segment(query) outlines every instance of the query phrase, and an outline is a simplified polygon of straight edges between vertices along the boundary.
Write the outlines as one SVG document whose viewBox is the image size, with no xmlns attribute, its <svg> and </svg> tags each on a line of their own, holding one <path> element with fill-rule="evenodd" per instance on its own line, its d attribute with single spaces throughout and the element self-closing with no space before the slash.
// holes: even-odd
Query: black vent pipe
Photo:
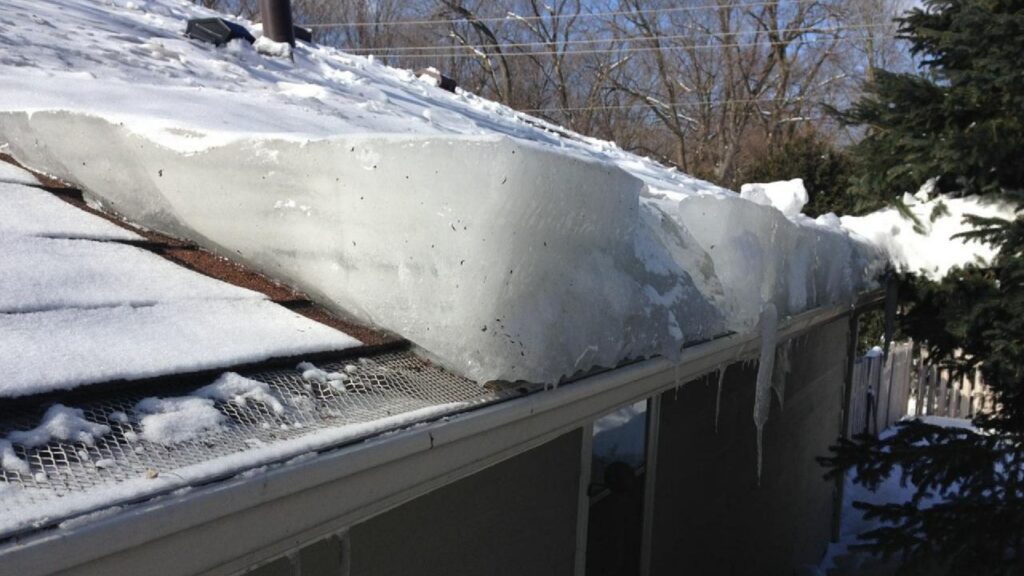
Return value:
<svg viewBox="0 0 1024 576">
<path fill-rule="evenodd" d="M 260 0 L 260 8 L 263 30 L 263 35 L 276 42 L 286 43 L 295 46 L 295 35 L 292 14 L 291 0 Z"/>
</svg>

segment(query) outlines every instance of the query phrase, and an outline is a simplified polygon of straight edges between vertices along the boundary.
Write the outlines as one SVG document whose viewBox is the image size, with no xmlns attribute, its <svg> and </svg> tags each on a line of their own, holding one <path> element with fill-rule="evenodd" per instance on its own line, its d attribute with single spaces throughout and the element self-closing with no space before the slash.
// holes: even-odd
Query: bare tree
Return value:
<svg viewBox="0 0 1024 576">
<path fill-rule="evenodd" d="M 740 184 L 747 166 L 812 127 L 818 132 L 841 134 L 820 110 L 823 103 L 842 106 L 853 100 L 877 68 L 909 67 L 910 59 L 897 38 L 893 18 L 909 0 L 729 0 L 667 6 L 659 0 L 294 0 L 297 22 L 327 24 L 316 28 L 315 40 L 359 53 L 372 54 L 393 65 L 414 68 L 432 65 L 457 78 L 461 87 L 583 133 L 616 141 L 618 145 L 678 166 L 687 172 L 730 186 Z M 258 9 L 258 0 L 196 0 L 206 6 L 252 17 Z"/>
</svg>

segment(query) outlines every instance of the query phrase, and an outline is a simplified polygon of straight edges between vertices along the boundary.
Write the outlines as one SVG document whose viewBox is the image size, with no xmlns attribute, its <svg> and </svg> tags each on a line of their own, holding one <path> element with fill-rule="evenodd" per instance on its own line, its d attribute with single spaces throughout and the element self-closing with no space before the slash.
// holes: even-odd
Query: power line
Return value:
<svg viewBox="0 0 1024 576">
<path fill-rule="evenodd" d="M 763 34 L 768 32 L 779 33 L 808 33 L 829 34 L 852 30 L 864 30 L 888 27 L 890 23 L 874 23 L 868 24 L 838 26 L 825 28 L 813 27 L 805 27 L 783 28 L 768 31 L 764 30 L 748 30 L 728 32 L 671 35 L 641 36 L 626 38 L 612 38 L 569 40 L 558 42 L 557 46 L 599 44 L 617 41 L 632 42 L 649 42 L 655 40 L 683 40 L 699 38 L 712 38 L 734 36 L 745 34 Z M 449 53 L 454 49 L 478 49 L 499 48 L 503 49 L 531 46 L 542 46 L 549 43 L 542 41 L 533 41 L 529 42 L 496 44 L 472 44 L 452 46 L 404 46 L 380 48 L 361 48 L 345 49 L 350 53 L 361 54 L 390 55 L 397 51 L 411 51 L 446 50 L 445 54 Z"/>
<path fill-rule="evenodd" d="M 736 43 L 723 43 L 688 45 L 640 47 L 632 47 L 613 49 L 594 49 L 572 50 L 563 51 L 558 55 L 611 54 L 636 53 L 641 52 L 681 50 L 714 50 L 730 48 L 740 48 L 764 46 L 779 46 L 793 43 L 785 41 L 764 41 L 760 42 Z M 494 54 L 485 54 L 471 45 L 452 47 L 462 50 L 470 50 L 474 52 L 455 52 L 423 54 L 366 54 L 370 56 L 393 56 L 406 59 L 471 58 L 478 58 L 482 56 L 498 56 Z M 867 39 L 867 36 L 857 37 L 809 38 L 799 40 L 798 44 L 812 44 L 830 42 L 839 44 Z M 553 53 L 549 51 L 535 51 L 531 52 L 517 52 L 501 53 L 503 58 L 522 57 L 549 56 Z"/>
<path fill-rule="evenodd" d="M 764 7 L 785 4 L 786 0 L 770 0 L 760 2 L 742 3 L 727 5 L 705 5 L 662 8 L 643 10 L 624 10 L 570 14 L 551 14 L 547 16 L 523 16 L 510 13 L 500 17 L 482 17 L 472 18 L 473 22 L 489 23 L 500 22 L 520 22 L 618 16 L 644 14 L 657 14 L 687 12 L 694 12 L 706 10 L 711 10 Z M 424 26 L 450 24 L 469 22 L 469 18 L 405 20 L 394 21 L 306 23 L 300 25 L 307 28 L 358 27 L 401 26 Z M 788 3 L 795 5 L 814 3 L 794 0 Z"/>
<path fill-rule="evenodd" d="M 778 99 L 766 98 L 754 98 L 752 99 L 734 99 L 710 100 L 671 104 L 655 101 L 639 101 L 628 104 L 614 105 L 604 105 L 569 107 L 557 107 L 526 109 L 516 109 L 520 112 L 529 113 L 572 112 L 581 111 L 608 110 L 625 109 L 641 107 L 658 107 L 666 109 L 679 109 L 704 106 L 710 106 L 714 107 L 738 104 L 772 103 L 780 101 Z M 799 102 L 804 102 L 812 105 L 824 103 L 814 101 L 806 97 L 796 97 L 788 100 L 782 99 L 783 103 L 791 104 Z M 856 97 L 864 95 L 864 92 L 848 93 L 847 96 Z"/>
</svg>

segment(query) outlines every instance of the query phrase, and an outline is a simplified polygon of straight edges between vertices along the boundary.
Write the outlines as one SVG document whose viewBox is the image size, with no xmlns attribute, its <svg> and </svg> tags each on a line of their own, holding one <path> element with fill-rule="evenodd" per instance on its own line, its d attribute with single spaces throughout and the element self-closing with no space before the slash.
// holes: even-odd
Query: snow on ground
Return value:
<svg viewBox="0 0 1024 576">
<path fill-rule="evenodd" d="M 658 354 L 674 359 L 683 343 L 755 328 L 763 306 L 772 302 L 783 317 L 816 307 L 847 303 L 870 284 L 883 262 L 876 249 L 832 225 L 790 215 L 628 153 L 612 144 L 576 135 L 465 92 L 447 93 L 412 74 L 330 48 L 298 44 L 291 60 L 262 56 L 242 40 L 220 48 L 183 38 L 186 17 L 212 14 L 184 0 L 144 0 L 103 2 L 8 0 L 0 20 L 0 76 L 0 144 L 25 164 L 78 184 L 98 203 L 148 227 L 195 240 L 299 288 L 337 310 L 405 336 L 449 368 L 479 381 L 496 379 L 552 382 L 590 368 Z"/>
<path fill-rule="evenodd" d="M 962 220 L 968 215 L 1014 219 L 1016 215 L 1011 204 L 999 200 L 974 197 L 955 198 L 939 196 L 931 197 L 925 191 L 913 196 L 905 195 L 903 201 L 917 221 L 905 217 L 895 208 L 888 208 L 860 217 L 845 216 L 841 218 L 843 227 L 883 248 L 895 266 L 904 271 L 919 273 L 936 280 L 945 276 L 951 268 L 971 263 L 989 263 L 996 254 L 996 249 L 988 244 L 952 237 L 972 228 Z"/>
<path fill-rule="evenodd" d="M 137 247 L 99 240 L 136 240 L 139 236 L 72 206 L 39 189 L 23 185 L 0 183 L 0 349 L 1 397 L 22 396 L 112 380 L 140 378 L 193 371 L 321 351 L 338 350 L 360 345 L 356 339 L 269 302 L 262 294 L 239 288 L 182 268 Z"/>
<path fill-rule="evenodd" d="M 859 574 L 863 570 L 876 565 L 879 560 L 861 552 L 851 552 L 850 547 L 859 542 L 857 535 L 880 526 L 879 520 L 866 520 L 863 511 L 854 508 L 853 502 L 865 502 L 878 505 L 890 503 L 901 503 L 909 501 L 917 488 L 909 481 L 904 485 L 901 480 L 902 470 L 898 467 L 874 492 L 854 482 L 855 471 L 850 471 L 845 480 L 841 516 L 840 540 L 836 543 L 830 544 L 825 556 L 818 567 L 818 574 Z M 920 421 L 936 426 L 975 429 L 970 420 L 935 416 L 921 416 Z M 926 506 L 935 501 L 935 496 L 921 500 Z M 883 436 L 890 435 L 896 431 L 894 427 L 881 432 Z M 869 573 L 878 574 L 889 573 L 883 571 Z"/>
</svg>

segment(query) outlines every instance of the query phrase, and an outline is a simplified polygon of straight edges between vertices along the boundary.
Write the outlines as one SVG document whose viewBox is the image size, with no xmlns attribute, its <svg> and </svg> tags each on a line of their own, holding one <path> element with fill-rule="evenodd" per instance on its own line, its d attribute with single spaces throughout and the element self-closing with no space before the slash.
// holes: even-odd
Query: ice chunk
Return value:
<svg viewBox="0 0 1024 576">
<path fill-rule="evenodd" d="M 219 50 L 179 37 L 182 20 L 216 14 L 189 3 L 150 0 L 146 14 L 117 5 L 7 0 L 7 6 L 40 17 L 23 23 L 23 40 L 6 47 L 0 67 L 0 138 L 23 163 L 78 185 L 108 208 L 150 228 L 190 238 L 300 288 L 337 311 L 395 332 L 418 344 L 447 367 L 478 381 L 520 379 L 549 384 L 598 366 L 613 367 L 625 359 L 663 355 L 673 360 L 684 343 L 753 328 L 765 300 L 786 314 L 849 300 L 873 280 L 875 251 L 838 230 L 798 217 L 800 197 L 793 185 L 784 193 L 761 191 L 770 206 L 760 206 L 736 194 L 629 153 L 610 143 L 579 135 L 474 95 L 430 89 L 411 74 L 327 47 L 297 44 L 291 62 L 265 59 L 240 42 Z M 65 35 L 53 44 L 50 25 Z M 141 47 L 125 39 L 144 37 Z"/>
<path fill-rule="evenodd" d="M 7 438 L 10 442 L 22 445 L 27 448 L 36 448 L 55 440 L 65 442 L 80 443 L 90 446 L 95 445 L 96 439 L 111 432 L 109 426 L 88 421 L 82 409 L 70 408 L 61 404 L 54 404 L 45 413 L 40 424 L 36 428 L 26 431 L 15 431 L 10 433 Z"/>
<path fill-rule="evenodd" d="M 140 436 L 144 440 L 164 445 L 170 445 L 194 439 L 202 435 L 218 432 L 228 418 L 215 408 L 213 399 L 186 396 L 173 398 L 146 398 L 139 402 L 134 409 L 139 416 L 139 421 L 142 429 Z"/>
<path fill-rule="evenodd" d="M 768 419 L 771 404 L 772 380 L 775 359 L 778 324 L 778 313 L 773 303 L 766 303 L 760 317 L 761 346 L 755 386 L 755 398 L 753 418 L 755 423 L 757 439 L 757 472 L 759 482 L 761 477 L 763 457 L 763 429 Z"/>
<path fill-rule="evenodd" d="M 751 201 L 755 203 L 776 208 L 786 216 L 791 218 L 800 214 L 808 201 L 808 196 L 802 179 L 798 178 L 792 180 L 767 183 L 757 183 L 743 184 L 740 191 L 741 198 Z"/>
<path fill-rule="evenodd" d="M 278 397 L 271 391 L 268 384 L 244 377 L 234 372 L 228 372 L 223 374 L 213 383 L 198 390 L 192 394 L 198 397 L 228 402 L 232 402 L 241 406 L 246 406 L 248 401 L 255 401 L 263 404 L 278 414 L 284 414 L 285 407 Z"/>
</svg>

